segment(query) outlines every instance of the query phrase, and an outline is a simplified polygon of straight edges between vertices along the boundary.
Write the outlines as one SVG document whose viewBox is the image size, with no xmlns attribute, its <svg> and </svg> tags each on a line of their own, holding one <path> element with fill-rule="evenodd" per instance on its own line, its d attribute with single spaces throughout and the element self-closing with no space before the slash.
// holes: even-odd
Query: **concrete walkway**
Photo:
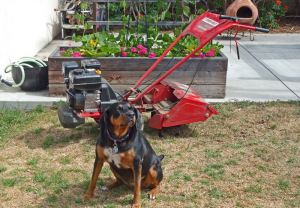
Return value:
<svg viewBox="0 0 300 208">
<path fill-rule="evenodd" d="M 228 67 L 226 89 L 226 96 L 224 101 L 233 100 L 243 101 L 242 100 L 258 101 L 265 102 L 263 101 L 279 100 L 283 101 L 300 99 L 286 87 L 288 87 L 300 97 L 300 34 L 255 34 L 255 41 L 250 41 L 248 33 L 248 37 L 239 38 L 238 41 L 240 44 L 239 48 L 241 60 L 238 60 L 234 41 L 232 41 L 231 54 L 228 40 L 223 40 L 218 37 L 220 43 L 226 46 L 221 50 L 228 58 Z M 274 75 L 278 77 L 277 79 Z"/>
<path fill-rule="evenodd" d="M 279 100 L 283 101 L 294 100 L 299 100 L 300 94 L 300 34 L 255 34 L 255 41 L 249 41 L 249 33 L 246 33 L 246 37 L 238 37 L 240 54 L 241 60 L 237 59 L 235 44 L 233 40 L 231 42 L 231 53 L 230 50 L 230 42 L 228 37 L 224 36 L 217 36 L 214 41 L 224 45 L 222 51 L 228 58 L 228 66 L 226 90 L 226 95 L 224 99 L 207 99 L 208 102 L 242 101 L 246 100 L 260 102 Z M 40 104 L 46 106 L 51 106 L 56 101 L 65 100 L 65 97 L 48 97 L 48 90 L 36 92 L 25 92 L 20 90 L 20 88 L 11 88 L 2 84 L 0 87 L 0 107 L 18 107 L 22 109 L 30 109 Z M 60 35 L 50 43 L 35 56 L 47 61 L 48 56 L 52 53 L 57 46 L 80 45 L 80 43 L 76 43 L 68 40 L 60 40 Z M 13 78 L 7 78 L 11 81 Z"/>
</svg>

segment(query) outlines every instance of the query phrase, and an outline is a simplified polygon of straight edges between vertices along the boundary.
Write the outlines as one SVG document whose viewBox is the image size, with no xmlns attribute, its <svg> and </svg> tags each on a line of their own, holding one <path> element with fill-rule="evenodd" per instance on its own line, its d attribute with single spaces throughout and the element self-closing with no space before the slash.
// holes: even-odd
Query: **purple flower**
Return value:
<svg viewBox="0 0 300 208">
<path fill-rule="evenodd" d="M 149 54 L 149 58 L 153 58 L 156 57 L 156 54 L 152 52 L 150 53 Z"/>
<path fill-rule="evenodd" d="M 124 57 L 128 56 L 127 55 L 127 52 L 123 52 L 122 55 Z"/>
<path fill-rule="evenodd" d="M 137 51 L 138 50 L 134 47 L 132 47 L 131 49 L 131 53 L 132 52 L 136 53 Z"/>
<path fill-rule="evenodd" d="M 143 48 L 143 46 L 141 45 L 137 45 L 137 48 L 140 50 L 144 49 Z"/>
</svg>

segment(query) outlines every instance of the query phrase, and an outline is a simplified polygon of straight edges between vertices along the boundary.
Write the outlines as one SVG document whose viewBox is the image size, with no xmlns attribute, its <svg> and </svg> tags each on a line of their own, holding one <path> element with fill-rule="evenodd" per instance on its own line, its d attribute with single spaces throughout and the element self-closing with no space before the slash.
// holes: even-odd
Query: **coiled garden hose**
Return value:
<svg viewBox="0 0 300 208">
<path fill-rule="evenodd" d="M 24 82 L 25 78 L 25 72 L 23 66 L 25 66 L 31 68 L 35 68 L 31 65 L 27 63 L 30 62 L 34 63 L 39 67 L 46 67 L 47 65 L 45 62 L 37 58 L 33 57 L 22 57 L 16 62 L 7 66 L 6 67 L 4 70 L 5 73 L 7 73 L 11 72 L 12 69 L 8 70 L 7 69 L 12 66 L 19 67 L 21 71 L 22 75 L 22 79 L 21 79 L 20 83 L 14 85 L 11 83 L 3 79 L 1 79 L 2 76 L 0 74 L 0 77 L 1 82 L 11 87 L 17 87 L 21 86 Z"/>
</svg>

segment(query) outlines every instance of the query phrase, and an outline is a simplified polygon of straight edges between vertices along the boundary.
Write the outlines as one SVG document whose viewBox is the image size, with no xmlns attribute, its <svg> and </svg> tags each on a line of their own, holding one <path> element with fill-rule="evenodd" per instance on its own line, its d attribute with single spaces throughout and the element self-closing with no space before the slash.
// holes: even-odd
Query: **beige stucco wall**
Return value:
<svg viewBox="0 0 300 208">
<path fill-rule="evenodd" d="M 54 11 L 58 4 L 58 0 L 1 0 L 0 3 L 0 71 L 4 78 L 12 75 L 4 74 L 4 67 L 24 56 L 33 56 L 39 52 L 44 47 L 57 35 L 60 33 L 59 14 Z"/>
</svg>

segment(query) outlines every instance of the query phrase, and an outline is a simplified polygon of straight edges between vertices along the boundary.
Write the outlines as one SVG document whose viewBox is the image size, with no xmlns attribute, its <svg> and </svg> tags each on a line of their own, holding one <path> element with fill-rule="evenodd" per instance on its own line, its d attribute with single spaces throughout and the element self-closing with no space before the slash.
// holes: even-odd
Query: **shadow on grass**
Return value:
<svg viewBox="0 0 300 208">
<path fill-rule="evenodd" d="M 91 145 L 95 145 L 101 131 L 97 123 L 89 122 L 74 129 L 65 129 L 58 124 L 55 124 L 49 127 L 39 127 L 32 130 L 28 130 L 16 138 L 16 139 L 25 141 L 29 148 L 33 149 L 37 148 L 50 149 L 57 149 L 65 147 L 69 145 L 73 145 L 75 143 L 81 143 L 81 140 L 84 139 L 84 142 Z"/>
<path fill-rule="evenodd" d="M 134 191 L 133 187 L 130 187 L 125 185 L 106 191 L 102 191 L 101 187 L 107 184 L 113 183 L 115 181 L 114 177 L 105 178 L 105 179 L 99 177 L 96 188 L 94 194 L 92 198 L 88 200 L 82 200 L 83 195 L 84 195 L 88 188 L 91 180 L 85 180 L 84 182 L 72 184 L 66 189 L 59 192 L 59 193 L 55 192 L 49 193 L 47 197 L 40 204 L 40 206 L 61 207 L 71 207 L 94 206 L 113 207 L 131 205 L 133 202 L 133 195 Z M 141 200 L 148 198 L 148 193 L 149 189 L 141 189 Z"/>
</svg>

